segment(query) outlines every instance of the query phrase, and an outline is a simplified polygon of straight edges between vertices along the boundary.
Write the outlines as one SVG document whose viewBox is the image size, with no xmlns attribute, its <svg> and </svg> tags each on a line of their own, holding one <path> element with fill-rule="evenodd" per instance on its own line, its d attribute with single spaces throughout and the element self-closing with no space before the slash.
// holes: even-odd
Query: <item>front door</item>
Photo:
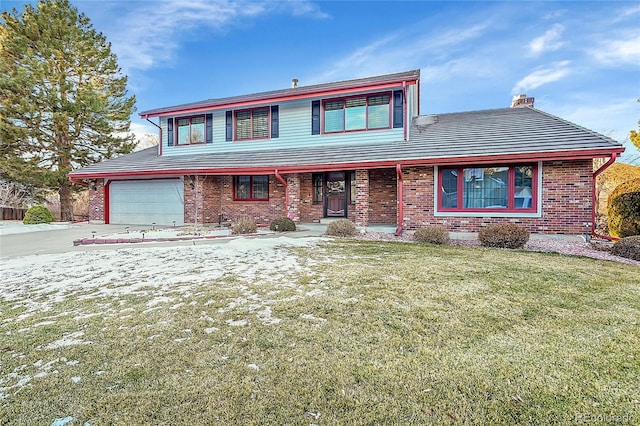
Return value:
<svg viewBox="0 0 640 426">
<path fill-rule="evenodd" d="M 345 172 L 328 172 L 326 175 L 325 217 L 346 217 L 346 189 Z"/>
</svg>

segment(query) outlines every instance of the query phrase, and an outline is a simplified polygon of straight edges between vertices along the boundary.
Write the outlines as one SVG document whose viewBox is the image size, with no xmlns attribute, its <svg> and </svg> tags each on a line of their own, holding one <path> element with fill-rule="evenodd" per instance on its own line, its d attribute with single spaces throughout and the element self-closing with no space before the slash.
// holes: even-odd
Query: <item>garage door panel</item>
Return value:
<svg viewBox="0 0 640 426">
<path fill-rule="evenodd" d="M 159 180 L 112 181 L 109 187 L 109 199 L 110 209 L 109 214 L 110 224 L 147 224 L 170 225 L 174 223 L 180 225 L 184 224 L 184 185 L 182 179 L 163 179 Z"/>
</svg>

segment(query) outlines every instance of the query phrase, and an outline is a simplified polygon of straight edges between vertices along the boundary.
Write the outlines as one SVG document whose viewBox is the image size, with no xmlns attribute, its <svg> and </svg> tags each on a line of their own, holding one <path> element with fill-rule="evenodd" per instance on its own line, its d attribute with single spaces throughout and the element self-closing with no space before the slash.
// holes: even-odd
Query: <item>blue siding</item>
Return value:
<svg viewBox="0 0 640 426">
<path fill-rule="evenodd" d="M 323 135 L 312 135 L 312 101 L 322 99 L 319 97 L 278 103 L 278 137 L 265 140 L 235 142 L 226 140 L 226 110 L 219 110 L 211 111 L 213 120 L 213 132 L 212 143 L 190 146 L 168 146 L 167 127 L 167 118 L 160 118 L 160 124 L 163 130 L 163 155 L 185 155 L 221 152 L 232 152 L 254 150 L 275 149 L 318 146 L 328 146 L 340 144 L 352 144 L 401 141 L 404 137 L 404 127 L 399 128 Z M 404 122 L 404 126 L 410 125 L 411 117 L 416 115 L 417 86 L 407 86 L 407 106 L 409 119 Z M 255 106 L 263 106 L 271 104 L 263 104 Z"/>
</svg>

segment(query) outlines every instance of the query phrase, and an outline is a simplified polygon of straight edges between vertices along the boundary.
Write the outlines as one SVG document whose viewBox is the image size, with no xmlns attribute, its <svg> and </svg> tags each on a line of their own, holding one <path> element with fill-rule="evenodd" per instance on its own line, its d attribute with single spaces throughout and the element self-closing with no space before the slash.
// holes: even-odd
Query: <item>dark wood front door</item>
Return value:
<svg viewBox="0 0 640 426">
<path fill-rule="evenodd" d="M 325 217 L 346 217 L 346 189 L 345 172 L 330 172 L 326 174 L 326 178 Z"/>
</svg>

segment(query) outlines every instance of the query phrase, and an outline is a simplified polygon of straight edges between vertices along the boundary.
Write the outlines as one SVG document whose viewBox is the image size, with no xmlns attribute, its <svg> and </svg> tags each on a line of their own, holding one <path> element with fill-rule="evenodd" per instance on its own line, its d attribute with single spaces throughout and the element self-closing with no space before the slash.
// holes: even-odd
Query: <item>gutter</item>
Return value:
<svg viewBox="0 0 640 426">
<path fill-rule="evenodd" d="M 603 172 L 614 163 L 616 159 L 619 155 L 618 153 L 611 153 L 611 156 L 609 160 L 597 170 L 593 172 L 592 187 L 592 212 L 591 235 L 593 236 L 611 241 L 616 241 L 620 239 L 618 238 L 599 234 L 595 232 L 596 226 L 596 212 L 598 207 L 597 203 L 596 190 L 597 176 Z"/>
<path fill-rule="evenodd" d="M 397 213 L 397 228 L 395 234 L 396 236 L 400 236 L 403 231 L 403 179 L 402 168 L 400 164 L 396 164 L 397 180 L 397 203 L 398 208 Z"/>
<path fill-rule="evenodd" d="M 239 174 L 271 174 L 276 166 L 279 172 L 290 173 L 297 173 L 382 168 L 394 168 L 399 164 L 404 167 L 455 165 L 470 165 L 511 163 L 519 161 L 550 161 L 587 159 L 592 160 L 593 158 L 612 155 L 612 150 L 589 150 L 580 153 L 580 155 L 573 151 L 560 151 L 549 153 L 545 156 L 543 153 L 495 154 L 484 156 L 445 157 L 437 158 L 399 159 L 364 161 L 347 161 L 336 163 L 311 164 L 304 166 L 299 165 L 281 166 L 274 164 L 250 167 L 224 167 L 218 168 L 202 167 L 198 168 L 178 167 L 171 169 L 155 170 L 151 168 L 145 170 L 131 171 L 123 171 L 73 172 L 68 175 L 78 179 L 97 178 L 127 178 L 149 176 L 172 176 L 184 174 L 218 175 Z M 615 154 L 623 152 L 624 148 L 614 151 Z"/>
<path fill-rule="evenodd" d="M 159 136 L 158 151 L 158 155 L 161 156 L 162 154 L 162 129 L 159 125 L 152 121 L 148 118 L 148 115 L 146 115 L 142 118 L 145 118 L 149 123 L 153 125 L 159 129 Z"/>
<path fill-rule="evenodd" d="M 289 218 L 289 200 L 288 185 L 287 183 L 282 177 L 279 173 L 278 169 L 275 169 L 274 172 L 276 179 L 284 185 L 285 195 L 285 216 Z"/>
<path fill-rule="evenodd" d="M 89 187 L 89 183 L 82 180 L 80 179 L 82 178 L 78 178 L 68 175 L 67 174 L 68 179 L 74 184 L 85 186 Z"/>
</svg>

